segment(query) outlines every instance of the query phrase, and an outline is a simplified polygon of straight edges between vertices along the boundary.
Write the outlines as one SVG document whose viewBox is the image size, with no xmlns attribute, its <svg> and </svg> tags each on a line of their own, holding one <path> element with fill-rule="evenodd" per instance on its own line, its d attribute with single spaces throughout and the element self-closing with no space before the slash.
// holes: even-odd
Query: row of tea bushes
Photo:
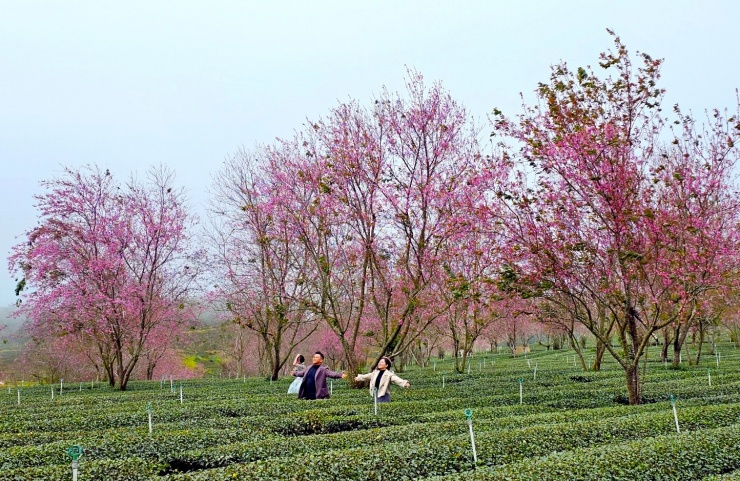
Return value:
<svg viewBox="0 0 740 481">
<path fill-rule="evenodd" d="M 676 434 L 668 394 L 678 395 L 678 415 L 682 432 L 698 433 L 734 425 L 740 413 L 740 379 L 736 352 L 723 357 L 722 372 L 712 371 L 713 387 L 707 386 L 706 369 L 670 369 L 651 365 L 643 387 L 647 403 L 639 406 L 624 406 L 624 374 L 611 364 L 601 372 L 581 372 L 556 359 L 559 354 L 541 352 L 531 356 L 530 364 L 540 366 L 536 381 L 523 358 L 496 357 L 496 365 L 470 374 L 453 374 L 413 367 L 402 375 L 413 382 L 410 390 L 395 389 L 391 405 L 380 405 L 378 415 L 373 415 L 373 403 L 366 390 L 353 390 L 336 381 L 332 400 L 316 402 L 299 401 L 285 393 L 290 378 L 273 383 L 263 380 L 196 380 L 183 383 L 185 402 L 163 382 L 136 382 L 124 394 L 104 387 L 67 391 L 50 401 L 48 386 L 23 389 L 21 406 L 16 404 L 14 390 L 0 390 L 0 481 L 12 479 L 71 479 L 66 448 L 75 443 L 86 449 L 80 464 L 80 480 L 103 479 L 201 480 L 210 479 L 415 479 L 459 473 L 472 474 L 472 452 L 462 409 L 473 408 L 478 454 L 478 473 L 529 462 L 538 463 L 552 455 L 579 452 L 590 446 L 601 446 L 607 451 L 630 440 L 648 440 L 658 436 L 684 438 Z M 154 433 L 150 438 L 147 428 L 147 403 L 152 407 Z M 738 469 L 722 468 L 684 479 L 697 479 Z M 519 404 L 519 378 L 523 378 L 524 404 Z"/>
<path fill-rule="evenodd" d="M 387 479 L 410 479 L 470 469 L 473 460 L 463 425 L 451 432 L 450 426 L 440 426 L 436 431 L 433 426 L 413 425 L 393 431 L 382 429 L 367 432 L 303 438 L 238 444 L 205 450 L 193 450 L 172 464 L 188 469 L 202 469 L 222 465 L 227 468 L 171 475 L 169 479 L 180 481 L 198 481 L 248 476 L 254 480 L 281 479 L 300 472 L 308 479 L 329 479 L 333 476 L 356 480 Z M 545 424 L 505 430 L 493 429 L 489 431 L 478 429 L 477 438 L 479 465 L 497 466 L 535 457 L 597 445 L 609 445 L 636 438 L 646 438 L 671 432 L 674 428 L 671 413 L 658 412 L 616 418 L 556 424 Z M 693 408 L 683 413 L 685 429 L 704 429 L 711 427 L 733 425 L 740 413 L 740 404 L 729 406 L 717 406 L 713 409 Z M 406 462 L 411 457 L 425 462 Z M 326 478 L 317 472 L 334 473 Z"/>
<path fill-rule="evenodd" d="M 305 404 L 283 396 L 241 395 L 241 398 L 217 401 L 199 400 L 182 404 L 155 400 L 152 404 L 155 422 L 159 424 L 187 422 L 196 427 L 200 421 L 201 427 L 226 418 L 237 419 L 260 426 L 278 419 L 286 425 L 275 430 L 285 434 L 317 433 L 291 415 L 305 412 Z M 92 406 L 82 410 L 64 405 L 38 408 L 38 404 L 9 408 L 7 418 L 0 421 L 0 433 L 11 433 L 97 431 L 141 426 L 146 417 L 146 402 L 136 401 L 111 405 Z M 412 415 L 461 408 L 475 408 L 518 404 L 518 396 L 488 391 L 484 378 L 466 390 L 434 388 L 423 389 L 423 393 L 404 392 L 404 411 Z M 567 408 L 572 409 L 613 405 L 617 391 L 609 387 L 589 391 L 580 387 L 545 388 L 534 385 L 525 398 L 526 403 L 557 409 Z M 700 399 L 704 402 L 729 402 L 740 393 L 740 381 L 730 382 L 709 388 L 696 379 L 686 379 L 682 385 L 672 385 L 670 393 L 682 399 Z M 316 403 L 310 409 L 331 411 L 335 416 L 352 416 L 370 411 L 372 406 L 365 392 L 349 392 L 345 390 L 344 394 L 328 402 Z M 668 392 L 658 393 L 646 388 L 648 400 L 659 401 L 668 399 Z M 339 428 L 325 431 L 332 432 L 343 429 Z M 0 434 L 0 447 L 4 443 Z"/>
<path fill-rule="evenodd" d="M 458 421 L 403 425 L 365 431 L 352 431 L 329 435 L 317 435 L 300 438 L 273 436 L 235 429 L 227 430 L 213 429 L 181 432 L 173 431 L 155 435 L 150 439 L 142 432 L 112 432 L 103 437 L 90 435 L 86 441 L 86 457 L 90 459 L 141 458 L 166 464 L 172 469 L 199 469 L 288 455 L 311 454 L 316 451 L 345 449 L 358 446 L 392 442 L 400 449 L 412 450 L 418 439 L 455 439 L 452 443 L 461 453 L 466 447 L 465 427 L 459 412 L 438 414 L 456 414 Z M 620 407 L 593 410 L 599 421 L 577 421 L 584 413 L 562 412 L 527 414 L 524 409 L 497 408 L 498 416 L 491 416 L 494 410 L 477 413 L 489 416 L 476 422 L 482 461 L 494 465 L 523 457 L 540 455 L 547 452 L 604 442 L 612 442 L 632 436 L 647 436 L 673 429 L 667 406 L 647 405 L 636 408 Z M 0 452 L 0 466 L 3 470 L 23 467 L 66 464 L 65 443 L 59 441 L 48 444 L 8 448 Z M 740 404 L 698 407 L 681 410 L 681 422 L 685 429 L 698 429 L 733 423 L 740 413 Z M 507 409 L 515 412 L 508 417 L 500 417 Z M 233 442 L 250 436 L 250 442 Z M 185 450 L 192 445 L 200 446 L 197 450 Z M 402 440 L 407 446 L 398 446 Z"/>
<path fill-rule="evenodd" d="M 730 473 L 714 475 L 711 475 L 704 478 L 700 481 L 740 481 L 740 470 L 737 470 Z"/>
<path fill-rule="evenodd" d="M 729 427 L 646 439 L 618 444 L 555 453 L 536 459 L 494 467 L 481 468 L 473 471 L 432 478 L 428 481 L 559 481 L 566 479 L 572 481 L 632 481 L 636 480 L 667 481 L 698 479 L 740 469 L 740 424 Z"/>
</svg>

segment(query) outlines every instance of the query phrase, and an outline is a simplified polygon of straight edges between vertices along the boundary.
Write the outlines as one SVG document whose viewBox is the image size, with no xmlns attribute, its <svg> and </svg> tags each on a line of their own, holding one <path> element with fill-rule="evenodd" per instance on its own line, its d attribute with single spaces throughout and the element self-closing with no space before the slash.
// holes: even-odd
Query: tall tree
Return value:
<svg viewBox="0 0 740 481">
<path fill-rule="evenodd" d="M 660 108 L 663 90 L 657 86 L 662 61 L 640 53 L 641 67 L 634 69 L 626 47 L 615 37 L 615 51 L 602 54 L 599 66 L 611 75 L 602 80 L 588 67 L 573 72 L 563 63 L 552 68 L 550 83 L 538 86 L 539 105 L 529 107 L 516 123 L 498 114 L 494 120 L 495 132 L 512 136 L 522 146 L 518 157 L 531 173 L 521 175 L 521 188 L 507 195 L 511 208 L 510 226 L 514 269 L 508 274 L 515 284 L 566 308 L 579 321 L 597 338 L 624 369 L 630 404 L 640 404 L 639 363 L 654 332 L 676 322 L 683 323 L 703 288 L 694 289 L 697 269 L 678 265 L 679 253 L 689 252 L 684 248 L 675 249 L 674 237 L 698 247 L 697 239 L 680 234 L 687 224 L 676 221 L 676 209 L 663 203 L 665 159 L 673 154 L 663 147 L 661 135 L 667 135 Z M 728 157 L 738 133 L 732 119 L 721 119 L 709 128 L 710 141 L 703 143 L 686 128 L 687 139 L 696 143 L 705 158 Z M 612 330 L 601 328 L 613 322 L 616 347 L 611 342 Z M 696 177 L 698 183 L 712 183 L 711 176 Z M 536 181 L 535 187 L 528 186 L 528 177 Z M 701 196 L 702 189 L 693 189 L 694 194 Z M 685 166 L 681 155 L 678 165 Z M 682 144 L 679 136 L 674 145 Z"/>
<path fill-rule="evenodd" d="M 190 230 L 194 222 L 187 209 L 183 192 L 174 188 L 174 173 L 163 168 L 151 170 L 143 183 L 135 178 L 120 186 L 109 172 L 90 166 L 79 169 L 65 168 L 62 175 L 42 183 L 47 192 L 36 197 L 40 224 L 26 233 L 27 240 L 15 246 L 9 261 L 11 271 L 22 275 L 18 292 L 23 302 L 18 312 L 31 320 L 31 327 L 45 325 L 46 330 L 61 336 L 75 336 L 96 346 L 99 360 L 110 384 L 125 389 L 151 335 L 164 324 L 176 330 L 192 317 L 193 306 L 188 300 L 198 273 L 199 253 L 191 243 Z"/>
<path fill-rule="evenodd" d="M 305 251 L 280 211 L 275 211 L 275 197 L 284 186 L 261 171 L 265 166 L 248 151 L 240 151 L 230 159 L 216 176 L 213 186 L 214 194 L 212 210 L 216 224 L 211 231 L 212 244 L 217 250 L 217 274 L 221 280 L 217 285 L 216 296 L 230 317 L 230 321 L 249 330 L 258 336 L 260 347 L 268 366 L 270 379 L 276 380 L 282 368 L 290 358 L 293 348 L 308 337 L 317 328 L 316 319 L 303 303 L 307 286 L 307 264 Z M 242 345 L 242 336 L 237 332 L 236 340 Z"/>
</svg>

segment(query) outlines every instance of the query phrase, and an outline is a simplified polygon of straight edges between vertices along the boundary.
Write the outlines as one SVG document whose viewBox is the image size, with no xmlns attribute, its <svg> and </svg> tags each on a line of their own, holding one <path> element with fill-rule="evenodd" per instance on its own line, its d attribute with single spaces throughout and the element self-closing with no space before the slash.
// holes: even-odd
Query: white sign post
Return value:
<svg viewBox="0 0 740 481">
<path fill-rule="evenodd" d="M 680 434 L 680 429 L 678 420 L 676 407 L 675 403 L 675 399 L 673 395 L 670 395 L 670 402 L 671 402 L 674 419 L 677 432 L 678 433 Z"/>
<path fill-rule="evenodd" d="M 153 431 L 152 422 L 151 402 L 150 401 L 147 405 L 148 419 L 148 423 L 149 435 L 151 436 Z"/>
<path fill-rule="evenodd" d="M 521 378 L 519 378 L 519 391 L 520 401 L 520 405 L 523 404 L 523 379 Z"/>
<path fill-rule="evenodd" d="M 467 408 L 464 412 L 466 417 L 470 435 L 471 441 L 472 450 L 473 454 L 474 466 L 477 465 L 477 456 L 473 429 L 472 424 L 472 410 Z"/>
<path fill-rule="evenodd" d="M 374 408 L 374 415 L 378 416 L 377 415 L 377 410 L 378 400 L 377 391 L 378 391 L 377 387 L 375 387 L 373 388 Z"/>
<path fill-rule="evenodd" d="M 78 469 L 78 459 L 83 455 L 83 451 L 81 446 L 75 445 L 68 449 L 67 453 L 72 459 L 72 480 L 77 481 Z"/>
</svg>

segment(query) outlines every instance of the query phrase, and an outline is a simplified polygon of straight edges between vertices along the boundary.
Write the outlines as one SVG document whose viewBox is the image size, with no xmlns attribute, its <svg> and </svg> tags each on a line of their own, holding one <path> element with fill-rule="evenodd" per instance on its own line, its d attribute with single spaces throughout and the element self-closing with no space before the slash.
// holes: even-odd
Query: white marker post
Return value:
<svg viewBox="0 0 740 481">
<path fill-rule="evenodd" d="M 471 365 L 469 361 L 468 363 L 468 375 L 470 375 L 471 371 Z"/>
<path fill-rule="evenodd" d="M 520 401 L 520 405 L 523 404 L 523 379 L 521 378 L 519 378 L 519 389 Z"/>
<path fill-rule="evenodd" d="M 675 403 L 675 399 L 673 395 L 670 395 L 670 402 L 671 402 L 674 419 L 677 432 L 678 433 L 680 434 L 679 422 L 678 421 L 677 412 Z"/>
<path fill-rule="evenodd" d="M 51 391 L 51 399 L 53 402 L 54 398 L 54 389 L 52 386 Z"/>
<path fill-rule="evenodd" d="M 445 377 L 443 374 L 442 379 L 442 387 L 444 390 L 445 386 Z"/>
<path fill-rule="evenodd" d="M 333 379 L 330 379 L 330 396 L 333 395 Z"/>
<path fill-rule="evenodd" d="M 710 388 L 712 384 L 711 383 L 711 370 L 709 369 L 707 369 L 708 377 L 708 382 Z"/>
<path fill-rule="evenodd" d="M 180 404 L 183 404 L 183 393 L 182 382 L 180 385 Z"/>
<path fill-rule="evenodd" d="M 63 379 L 60 379 L 60 395 L 62 395 L 63 391 Z"/>
<path fill-rule="evenodd" d="M 75 445 L 68 449 L 67 453 L 72 459 L 72 480 L 77 481 L 78 467 L 78 459 L 83 455 L 83 451 L 81 446 Z"/>
<path fill-rule="evenodd" d="M 148 423 L 149 435 L 151 436 L 153 432 L 152 420 L 151 403 L 150 401 L 147 405 L 148 419 Z"/>
<path fill-rule="evenodd" d="M 473 429 L 472 424 L 472 410 L 467 408 L 464 412 L 468 423 L 472 449 L 473 453 L 474 466 L 477 465 L 477 456 Z"/>
<path fill-rule="evenodd" d="M 173 378 L 171 374 L 170 378 L 171 392 L 174 392 Z"/>
<path fill-rule="evenodd" d="M 533 373 L 533 380 L 535 380 L 536 382 L 537 372 L 538 365 L 536 362 L 535 365 Z"/>
<path fill-rule="evenodd" d="M 17 394 L 17 404 L 20 405 L 21 403 L 20 393 L 20 389 L 18 387 Z"/>
<path fill-rule="evenodd" d="M 529 359 L 527 359 L 527 364 L 528 368 L 531 368 L 531 360 Z M 526 354 L 525 355 L 526 357 Z"/>
<path fill-rule="evenodd" d="M 374 408 L 374 415 L 378 416 L 377 415 L 377 410 L 378 400 L 377 391 L 378 391 L 377 387 L 375 387 L 373 388 Z"/>
</svg>

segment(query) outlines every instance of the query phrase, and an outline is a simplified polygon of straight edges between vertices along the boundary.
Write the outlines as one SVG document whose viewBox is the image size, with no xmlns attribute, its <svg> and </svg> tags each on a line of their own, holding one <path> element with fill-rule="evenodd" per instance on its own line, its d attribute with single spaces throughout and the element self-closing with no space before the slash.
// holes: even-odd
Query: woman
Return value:
<svg viewBox="0 0 740 481">
<path fill-rule="evenodd" d="M 305 359 L 303 355 L 299 354 L 295 357 L 293 364 L 293 368 L 292 372 L 296 372 L 305 370 L 305 364 L 304 366 Z M 299 390 L 303 378 L 299 377 L 296 377 L 289 387 L 288 392 L 290 394 L 298 394 Z"/>
<path fill-rule="evenodd" d="M 406 388 L 410 387 L 410 383 L 406 380 L 402 379 L 390 370 L 391 364 L 390 358 L 382 357 L 378 362 L 377 367 L 373 372 L 356 376 L 355 381 L 365 381 L 370 380 L 370 391 L 371 395 L 376 392 L 378 402 L 391 402 L 389 388 L 391 382 Z"/>
</svg>

